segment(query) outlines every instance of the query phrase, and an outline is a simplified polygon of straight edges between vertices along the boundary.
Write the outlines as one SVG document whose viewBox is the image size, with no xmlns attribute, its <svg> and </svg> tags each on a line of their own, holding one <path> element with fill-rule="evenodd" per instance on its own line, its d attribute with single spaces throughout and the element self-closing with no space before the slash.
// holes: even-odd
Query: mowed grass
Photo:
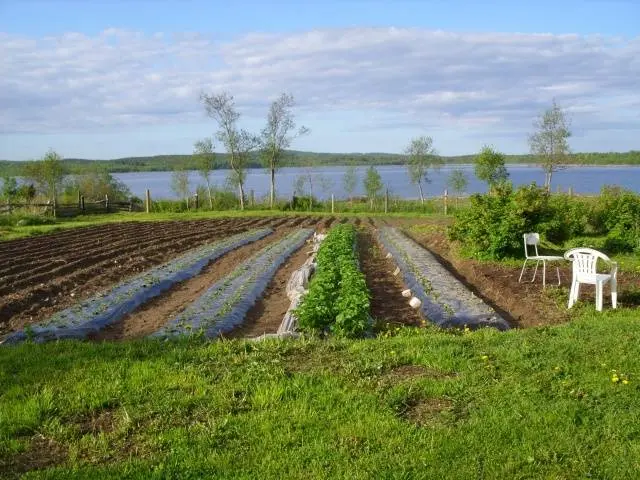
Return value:
<svg viewBox="0 0 640 480">
<path fill-rule="evenodd" d="M 567 325 L 501 333 L 490 329 L 473 332 L 443 332 L 433 328 L 405 329 L 374 339 L 351 341 L 334 340 L 181 342 L 144 341 L 100 344 L 73 342 L 0 347 L 0 476 L 15 477 L 30 469 L 25 478 L 560 478 L 636 478 L 640 469 L 640 323 L 636 310 L 608 310 L 596 315 L 591 304 L 578 307 L 575 320 Z"/>
</svg>

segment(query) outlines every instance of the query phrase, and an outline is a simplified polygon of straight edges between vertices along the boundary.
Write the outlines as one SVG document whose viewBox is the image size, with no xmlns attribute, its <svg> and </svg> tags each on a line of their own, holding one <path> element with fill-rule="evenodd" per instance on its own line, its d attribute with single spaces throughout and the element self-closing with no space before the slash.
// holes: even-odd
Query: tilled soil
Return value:
<svg viewBox="0 0 640 480">
<path fill-rule="evenodd" d="M 535 283 L 526 282 L 518 283 L 520 269 L 493 263 L 485 263 L 470 259 L 459 258 L 453 254 L 448 240 L 443 232 L 432 231 L 427 234 L 417 234 L 405 231 L 414 240 L 432 252 L 443 265 L 475 294 L 491 306 L 513 327 L 528 327 L 557 324 L 568 321 L 570 316 L 568 311 L 560 307 L 553 297 L 544 293 L 541 284 L 541 270 Z M 557 288 L 557 278 L 554 265 L 547 265 L 547 288 Z M 569 286 L 571 274 L 569 269 L 561 269 L 562 285 Z M 525 278 L 530 278 L 525 272 Z"/>
<path fill-rule="evenodd" d="M 303 265 L 309 256 L 311 249 L 310 244 L 306 243 L 286 260 L 278 270 L 261 297 L 252 308 L 248 311 L 242 324 L 230 332 L 224 335 L 225 338 L 250 338 L 259 336 L 266 333 L 276 333 L 291 303 L 286 294 L 286 285 L 292 274 Z"/>
<path fill-rule="evenodd" d="M 64 231 L 49 235 L 10 241 L 0 243 L 0 336 L 22 328 L 26 325 L 44 320 L 54 313 L 91 296 L 95 293 L 138 273 L 165 262 L 188 250 L 219 239 L 254 228 L 271 227 L 277 230 L 288 225 L 308 223 L 314 217 L 255 217 L 177 221 L 116 223 Z"/>
<path fill-rule="evenodd" d="M 572 272 L 569 265 L 565 264 L 560 268 L 561 290 L 557 286 L 557 275 L 553 264 L 547 265 L 547 291 L 542 291 L 541 266 L 534 284 L 530 282 L 533 274 L 534 263 L 529 261 L 521 284 L 518 280 L 521 268 L 460 258 L 453 253 L 449 242 L 443 232 L 432 232 L 420 235 L 406 232 L 415 240 L 435 254 L 442 263 L 475 293 L 496 308 L 502 316 L 514 326 L 522 328 L 563 323 L 570 319 L 570 312 L 566 307 Z M 637 306 L 640 302 L 637 292 L 640 287 L 640 276 L 626 273 L 618 273 L 618 304 L 625 306 Z M 590 285 L 582 285 L 579 299 L 594 304 L 595 288 Z M 605 291 L 605 307 L 611 306 L 608 287 Z"/>
<path fill-rule="evenodd" d="M 277 241 L 290 232 L 290 227 L 281 227 L 272 234 L 229 252 L 211 263 L 198 275 L 188 280 L 178 283 L 161 295 L 150 300 L 117 322 L 108 326 L 97 334 L 92 336 L 91 339 L 98 340 L 115 340 L 144 337 L 158 330 L 179 314 L 196 300 L 212 285 L 220 280 L 237 268 L 240 264 L 256 253 L 270 244 Z"/>
<path fill-rule="evenodd" d="M 371 293 L 371 314 L 374 319 L 380 322 L 394 324 L 400 324 L 416 326 L 420 325 L 423 319 L 420 312 L 410 307 L 408 298 L 402 297 L 401 293 L 406 287 L 399 276 L 392 275 L 396 266 L 390 259 L 386 259 L 380 244 L 376 240 L 374 233 L 371 228 L 362 228 L 358 234 L 358 245 L 360 264 L 362 270 L 366 278 L 367 285 Z"/>
</svg>

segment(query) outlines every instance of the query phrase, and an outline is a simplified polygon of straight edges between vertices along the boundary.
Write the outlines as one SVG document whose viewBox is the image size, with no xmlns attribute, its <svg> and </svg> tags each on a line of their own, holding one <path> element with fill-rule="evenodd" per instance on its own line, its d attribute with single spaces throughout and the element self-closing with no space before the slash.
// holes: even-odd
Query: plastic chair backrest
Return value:
<svg viewBox="0 0 640 480">
<path fill-rule="evenodd" d="M 525 257 L 527 258 L 529 257 L 528 248 L 529 245 L 534 245 L 535 255 L 538 256 L 538 251 L 537 246 L 540 241 L 540 237 L 538 233 L 526 233 L 522 235 L 524 239 Z"/>
<path fill-rule="evenodd" d="M 596 250 L 589 248 L 574 248 L 565 253 L 564 257 L 568 260 L 572 260 L 573 264 L 573 271 L 575 275 L 582 276 L 594 276 L 597 272 L 597 260 L 600 258 L 609 264 L 613 263 L 608 256 Z"/>
</svg>

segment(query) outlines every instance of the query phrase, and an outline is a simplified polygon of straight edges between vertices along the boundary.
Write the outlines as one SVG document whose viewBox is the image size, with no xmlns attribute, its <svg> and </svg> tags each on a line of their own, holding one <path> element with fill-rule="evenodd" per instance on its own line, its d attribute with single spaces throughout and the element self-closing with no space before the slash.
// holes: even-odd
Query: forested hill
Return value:
<svg viewBox="0 0 640 480">
<path fill-rule="evenodd" d="M 98 169 L 113 172 L 163 171 L 178 169 L 195 169 L 197 160 L 191 155 L 159 155 L 147 157 L 129 157 L 110 160 L 96 160 L 68 158 L 64 160 L 65 165 L 70 173 L 79 173 L 86 171 Z M 289 151 L 282 166 L 324 166 L 363 165 L 391 165 L 404 163 L 404 157 L 399 154 L 377 153 L 322 153 Z M 598 165 L 640 165 L 640 150 L 620 153 L 615 152 L 605 153 L 577 153 L 570 155 L 568 164 Z M 0 175 L 16 176 L 21 175 L 23 166 L 28 162 L 10 161 L 0 160 Z M 530 155 L 506 155 L 506 163 L 517 164 L 533 164 L 537 163 L 535 158 Z M 446 164 L 472 163 L 475 155 L 463 155 L 459 156 L 446 156 L 442 157 Z M 216 154 L 216 161 L 218 168 L 224 168 L 226 161 L 226 154 Z M 263 167 L 257 154 L 252 160 L 250 167 Z"/>
</svg>

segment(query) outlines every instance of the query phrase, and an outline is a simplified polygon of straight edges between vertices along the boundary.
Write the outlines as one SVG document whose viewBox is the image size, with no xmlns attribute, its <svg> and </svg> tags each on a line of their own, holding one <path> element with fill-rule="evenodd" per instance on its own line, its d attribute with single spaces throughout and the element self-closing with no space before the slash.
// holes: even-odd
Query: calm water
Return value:
<svg viewBox="0 0 640 480">
<path fill-rule="evenodd" d="M 640 167 L 625 167 L 571 167 L 553 174 L 552 187 L 555 192 L 559 186 L 565 192 L 572 186 L 574 192 L 588 194 L 598 193 L 603 185 L 618 185 L 636 191 L 640 191 Z M 145 189 L 149 188 L 153 198 L 177 198 L 170 188 L 171 172 L 137 172 L 112 174 L 128 185 L 134 195 L 144 198 Z M 343 186 L 344 167 L 320 167 L 313 170 L 314 186 L 314 194 L 319 198 L 328 198 L 332 193 L 338 198 L 346 197 Z M 379 166 L 378 168 L 384 184 L 389 188 L 390 194 L 406 198 L 418 198 L 417 187 L 410 184 L 405 167 L 399 166 Z M 294 191 L 296 179 L 307 172 L 302 168 L 282 168 L 276 175 L 276 189 L 279 197 L 290 197 Z M 532 166 L 512 166 L 508 168 L 511 179 L 515 185 L 527 184 L 534 181 L 541 185 L 544 181 L 544 176 L 540 167 Z M 246 191 L 254 190 L 256 198 L 267 196 L 269 191 L 269 177 L 264 169 L 252 169 L 247 172 Z M 441 195 L 447 185 L 447 180 L 455 166 L 446 166 L 431 175 L 432 182 L 425 187 L 425 196 Z M 464 171 L 469 181 L 466 193 L 486 192 L 486 185 L 475 178 L 472 165 L 457 166 Z M 220 187 L 224 186 L 228 174 L 228 170 L 217 170 L 212 175 L 212 183 Z M 364 195 L 363 180 L 367 167 L 357 167 L 358 181 L 356 195 Z M 205 184 L 196 171 L 190 173 L 190 184 L 193 191 L 200 184 Z"/>
</svg>

